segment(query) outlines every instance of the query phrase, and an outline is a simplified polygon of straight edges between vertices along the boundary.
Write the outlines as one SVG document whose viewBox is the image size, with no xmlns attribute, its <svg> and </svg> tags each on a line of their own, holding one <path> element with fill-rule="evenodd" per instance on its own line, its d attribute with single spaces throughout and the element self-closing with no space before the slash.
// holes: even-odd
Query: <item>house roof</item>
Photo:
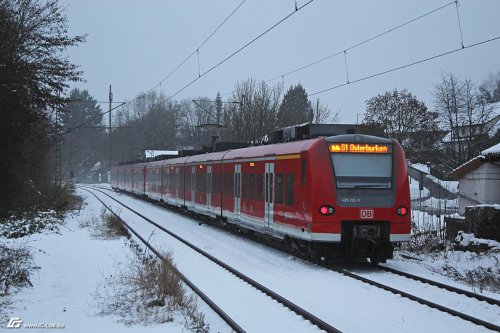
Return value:
<svg viewBox="0 0 500 333">
<path fill-rule="evenodd" d="M 482 151 L 481 154 L 483 156 L 496 155 L 500 155 L 500 143 L 497 144 L 487 149 Z"/>
<path fill-rule="evenodd" d="M 482 151 L 480 155 L 470 160 L 451 171 L 448 175 L 449 178 L 459 179 L 464 177 L 465 175 L 478 168 L 485 163 L 492 161 L 500 161 L 500 143 Z"/>
<path fill-rule="evenodd" d="M 487 121 L 483 123 L 473 124 L 472 125 L 473 128 L 482 128 L 484 129 L 480 131 L 484 131 L 486 132 L 491 136 L 495 135 L 495 134 L 500 128 L 500 113 L 496 113 L 494 112 L 491 118 Z M 452 138 L 452 131 L 448 130 L 442 139 L 442 142 L 449 143 L 453 141 Z M 467 127 L 471 125 L 461 125 L 463 126 L 458 126 L 457 129 L 464 129 L 469 128 Z M 464 139 L 466 138 L 462 138 L 460 139 Z"/>
<path fill-rule="evenodd" d="M 486 162 L 486 160 L 485 156 L 478 156 L 474 158 L 463 164 L 451 171 L 448 175 L 449 178 L 457 179 L 461 178 L 472 171 L 476 169 Z"/>
</svg>

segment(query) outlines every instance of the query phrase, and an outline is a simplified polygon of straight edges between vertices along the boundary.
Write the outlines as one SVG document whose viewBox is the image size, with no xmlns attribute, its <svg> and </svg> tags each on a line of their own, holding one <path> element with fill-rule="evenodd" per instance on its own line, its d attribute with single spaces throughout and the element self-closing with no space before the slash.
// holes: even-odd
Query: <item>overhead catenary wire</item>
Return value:
<svg viewBox="0 0 500 333">
<path fill-rule="evenodd" d="M 199 67 L 199 51 L 208 41 L 208 40 L 212 38 L 215 34 L 233 15 L 243 4 L 246 0 L 243 0 L 218 26 L 196 49 L 178 65 L 171 71 L 157 84 L 147 91 L 147 93 L 148 93 L 155 89 L 168 79 L 194 55 L 197 54 L 198 56 L 198 69 Z"/>
<path fill-rule="evenodd" d="M 121 104 L 114 107 L 107 111 L 99 113 L 99 114 L 93 117 L 92 117 L 86 121 L 69 129 L 68 130 L 61 133 L 60 135 L 64 135 L 69 133 L 77 129 L 82 128 L 89 123 L 100 118 L 105 115 L 118 108 L 126 104 L 125 102 L 121 102 Z"/>
<path fill-rule="evenodd" d="M 348 51 L 374 40 L 434 13 L 454 4 L 457 6 L 457 16 L 458 14 L 458 1 L 452 1 L 439 7 L 385 31 L 333 54 L 288 72 L 263 82 L 269 82 L 278 79 L 283 79 L 284 77 L 317 64 L 340 54 L 344 54 Z M 194 79 L 182 88 L 177 91 L 172 95 L 168 97 L 162 97 L 160 102 L 164 102 L 170 100 L 181 92 L 212 71 L 230 59 L 283 22 L 298 11 L 315 0 L 311 0 L 299 7 L 262 33 L 216 64 L 201 74 L 199 66 L 198 77 Z M 354 80 L 349 80 L 349 75 L 347 67 L 347 60 L 345 59 L 347 82 L 343 84 L 318 91 L 309 95 L 311 96 L 319 94 L 345 86 L 349 84 L 355 83 L 379 76 L 405 68 L 424 62 L 426 62 L 458 51 L 462 49 L 466 49 L 496 40 L 497 38 L 492 39 L 466 46 L 462 44 L 461 49 L 457 49 L 446 52 L 402 66 L 397 67 L 378 73 Z M 203 46 L 215 33 L 236 11 L 245 1 L 240 4 L 199 47 Z M 196 53 L 200 51 L 198 47 L 186 60 L 177 67 L 174 71 L 185 63 L 191 57 Z M 171 73 L 154 87 L 147 92 L 149 92 L 158 86 L 168 78 Z M 81 126 L 77 126 L 62 134 L 65 134 Z M 458 17 L 459 22 L 460 34 L 462 35 L 460 22 L 460 18 Z M 124 103 L 112 109 L 113 110 L 125 104 Z M 106 115 L 109 111 L 103 113 L 99 116 Z M 86 121 L 82 126 L 86 125 L 90 121 Z M 222 94 L 224 96 L 234 92 Z M 463 39 L 460 40 L 463 44 Z"/>
<path fill-rule="evenodd" d="M 498 36 L 493 38 L 465 46 L 445 52 L 426 58 L 404 65 L 396 67 L 374 74 L 370 75 L 342 84 L 328 88 L 309 94 L 309 96 L 313 96 L 343 87 L 352 84 L 367 80 L 393 72 L 407 68 L 442 57 L 454 53 L 488 43 L 498 40 L 500 40 L 500 36 Z"/>
<path fill-rule="evenodd" d="M 305 7 L 315 0 L 310 0 L 303 5 L 298 7 L 292 12 L 273 25 L 269 28 L 247 43 L 213 66 L 191 81 L 183 87 L 170 96 L 164 100 L 166 101 L 171 99 L 203 77 L 242 51 L 259 39 L 268 33 L 282 23 L 298 12 Z"/>
<path fill-rule="evenodd" d="M 457 17 L 459 29 L 460 35 L 461 47 L 464 48 L 464 44 L 462 30 L 460 17 L 459 12 L 459 8 L 458 10 L 459 5 L 459 1 L 455 1 Z"/>
<path fill-rule="evenodd" d="M 400 29 L 412 23 L 422 19 L 447 7 L 457 3 L 459 1 L 452 1 L 416 17 L 403 23 L 393 27 L 385 31 L 353 45 L 342 50 L 336 52 L 320 59 L 314 61 L 310 63 L 299 67 L 283 74 L 278 75 L 272 78 L 263 82 L 267 83 L 275 80 L 284 78 L 284 77 L 308 68 L 332 58 L 345 53 L 356 48 L 372 41 L 390 33 Z"/>
<path fill-rule="evenodd" d="M 165 77 L 157 84 L 146 92 L 149 93 L 159 86 L 161 87 L 162 83 L 164 82 L 171 76 L 195 54 L 198 54 L 198 65 L 199 77 L 200 75 L 199 53 L 199 49 L 205 45 L 215 34 L 234 14 L 243 4 L 247 0 L 243 0 L 219 25 L 194 51 L 178 65 Z M 128 103 L 126 102 L 111 102 L 114 103 L 120 103 L 119 105 L 105 112 L 102 112 L 98 115 L 60 134 L 64 135 L 84 126 L 93 121 Z M 108 102 L 97 102 L 100 103 L 110 103 Z"/>
</svg>

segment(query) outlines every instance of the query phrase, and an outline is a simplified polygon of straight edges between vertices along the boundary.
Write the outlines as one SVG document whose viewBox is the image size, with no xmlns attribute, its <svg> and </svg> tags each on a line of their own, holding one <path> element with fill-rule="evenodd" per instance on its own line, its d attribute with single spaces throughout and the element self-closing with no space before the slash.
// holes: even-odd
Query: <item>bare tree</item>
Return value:
<svg viewBox="0 0 500 333">
<path fill-rule="evenodd" d="M 486 122 L 491 119 L 492 111 L 492 106 L 488 104 L 488 100 L 481 89 L 477 89 L 470 79 L 466 79 L 462 80 L 451 73 L 442 73 L 441 82 L 436 85 L 434 93 L 434 98 L 440 121 L 442 128 L 449 131 L 449 135 L 446 141 L 449 158 L 449 169 L 465 162 L 476 155 L 482 147 L 482 145 L 488 138 Z"/>
<path fill-rule="evenodd" d="M 457 129 L 464 123 L 464 109 L 462 103 L 463 102 L 462 98 L 463 86 L 459 79 L 453 73 L 442 73 L 441 82 L 436 85 L 434 94 L 435 104 L 439 113 L 442 127 L 450 131 L 450 138 L 453 145 L 451 150 L 452 160 L 459 164 L 465 160 L 462 136 L 463 136 L 462 132 Z"/>
<path fill-rule="evenodd" d="M 223 136 L 224 140 L 229 141 L 239 141 L 248 142 L 261 137 L 269 133 L 275 129 L 277 116 L 283 90 L 282 84 L 278 84 L 274 86 L 270 86 L 263 82 L 257 84 L 252 78 L 235 84 L 235 90 L 231 97 L 227 100 L 222 119 L 222 125 L 224 125 Z"/>
<path fill-rule="evenodd" d="M 212 136 L 217 136 L 217 120 L 215 104 L 208 97 L 199 97 L 192 101 L 183 101 L 182 113 L 180 115 L 180 131 L 183 144 L 187 147 L 201 149 L 203 146 L 210 147 L 212 143 Z"/>
<path fill-rule="evenodd" d="M 314 112 L 314 116 L 313 123 L 318 124 L 334 123 L 338 123 L 341 119 L 340 115 L 340 111 L 336 111 L 332 113 L 332 112 L 328 106 L 329 105 L 325 105 L 321 104 L 319 98 L 316 100 L 316 104 L 313 111 Z"/>
<path fill-rule="evenodd" d="M 165 96 L 154 91 L 147 94 L 142 94 L 137 97 L 118 111 L 116 118 L 117 128 L 113 130 L 112 155 L 112 161 L 121 161 L 133 159 L 142 156 L 145 150 L 168 150 L 177 149 L 182 121 L 185 111 L 182 104 L 174 101 L 166 101 Z"/>
</svg>

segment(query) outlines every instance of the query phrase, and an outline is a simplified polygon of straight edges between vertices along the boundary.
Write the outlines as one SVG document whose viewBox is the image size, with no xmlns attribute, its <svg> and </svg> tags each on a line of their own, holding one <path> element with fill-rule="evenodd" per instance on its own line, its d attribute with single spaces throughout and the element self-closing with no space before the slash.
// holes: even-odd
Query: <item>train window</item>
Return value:
<svg viewBox="0 0 500 333">
<path fill-rule="evenodd" d="M 201 173 L 197 173 L 196 176 L 196 190 L 199 192 L 206 192 L 206 175 Z"/>
<path fill-rule="evenodd" d="M 248 197 L 250 200 L 254 200 L 255 196 L 255 175 L 253 174 L 249 174 L 249 179 L 248 183 L 249 185 L 249 190 L 248 194 L 250 195 Z"/>
<path fill-rule="evenodd" d="M 212 193 L 212 173 L 206 173 L 207 177 L 205 181 L 206 187 L 206 193 Z"/>
<path fill-rule="evenodd" d="M 185 188 L 186 191 L 191 190 L 191 177 L 190 173 L 189 175 L 184 175 L 186 174 L 185 172 L 183 176 L 181 176 L 183 180 L 184 179 L 185 179 L 185 183 L 184 186 L 180 186 L 182 187 L 186 187 Z"/>
<path fill-rule="evenodd" d="M 220 192 L 220 173 L 216 172 L 214 173 L 212 173 L 212 193 L 215 194 L 219 194 Z"/>
<path fill-rule="evenodd" d="M 338 188 L 345 188 L 349 189 L 358 188 L 383 189 L 390 189 L 392 186 L 392 154 L 374 154 L 352 153 L 332 153 L 331 156 L 335 174 L 336 184 Z"/>
<path fill-rule="evenodd" d="M 283 204 L 283 174 L 276 174 L 276 183 L 275 202 L 278 204 Z"/>
<path fill-rule="evenodd" d="M 229 196 L 233 196 L 234 192 L 234 174 L 232 173 L 225 173 L 224 176 L 224 195 Z"/>
<path fill-rule="evenodd" d="M 306 160 L 304 159 L 302 159 L 302 164 L 301 173 L 302 185 L 305 185 L 306 183 Z"/>
<path fill-rule="evenodd" d="M 223 193 L 224 195 L 228 195 L 228 176 L 227 174 L 223 174 Z"/>
<path fill-rule="evenodd" d="M 262 201 L 263 199 L 263 185 L 264 180 L 263 179 L 263 174 L 258 174 L 257 177 L 257 199 L 258 201 Z"/>
<path fill-rule="evenodd" d="M 235 173 L 235 189 L 234 196 L 238 198 L 242 197 L 241 196 L 241 192 L 240 194 L 241 188 L 241 173 Z"/>
<path fill-rule="evenodd" d="M 286 178 L 285 183 L 286 181 L 285 188 L 285 204 L 289 205 L 293 205 L 293 201 L 294 183 L 294 174 L 286 174 Z"/>
<path fill-rule="evenodd" d="M 248 175 L 247 173 L 243 173 L 242 176 L 242 191 L 241 198 L 246 199 L 248 198 Z"/>
<path fill-rule="evenodd" d="M 221 173 L 217 172 L 219 173 L 216 173 L 216 193 L 219 194 L 221 193 L 221 187 L 222 183 L 221 178 Z"/>
<path fill-rule="evenodd" d="M 270 203 L 274 202 L 273 201 L 273 197 L 274 191 L 273 187 L 274 183 L 273 178 L 273 173 L 269 173 L 269 196 L 267 197 L 267 201 Z M 266 176 L 267 178 L 267 173 Z"/>
</svg>

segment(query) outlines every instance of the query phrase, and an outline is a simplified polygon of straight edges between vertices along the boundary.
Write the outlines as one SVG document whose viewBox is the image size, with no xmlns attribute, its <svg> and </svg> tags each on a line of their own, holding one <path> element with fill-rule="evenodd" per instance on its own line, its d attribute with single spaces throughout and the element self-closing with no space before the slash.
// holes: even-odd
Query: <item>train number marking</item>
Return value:
<svg viewBox="0 0 500 333">
<path fill-rule="evenodd" d="M 374 217 L 374 209 L 361 209 L 360 212 L 360 218 L 363 219 L 373 219 Z"/>
<path fill-rule="evenodd" d="M 357 203 L 361 202 L 361 199 L 359 198 L 343 198 L 340 200 L 344 203 Z"/>
</svg>

